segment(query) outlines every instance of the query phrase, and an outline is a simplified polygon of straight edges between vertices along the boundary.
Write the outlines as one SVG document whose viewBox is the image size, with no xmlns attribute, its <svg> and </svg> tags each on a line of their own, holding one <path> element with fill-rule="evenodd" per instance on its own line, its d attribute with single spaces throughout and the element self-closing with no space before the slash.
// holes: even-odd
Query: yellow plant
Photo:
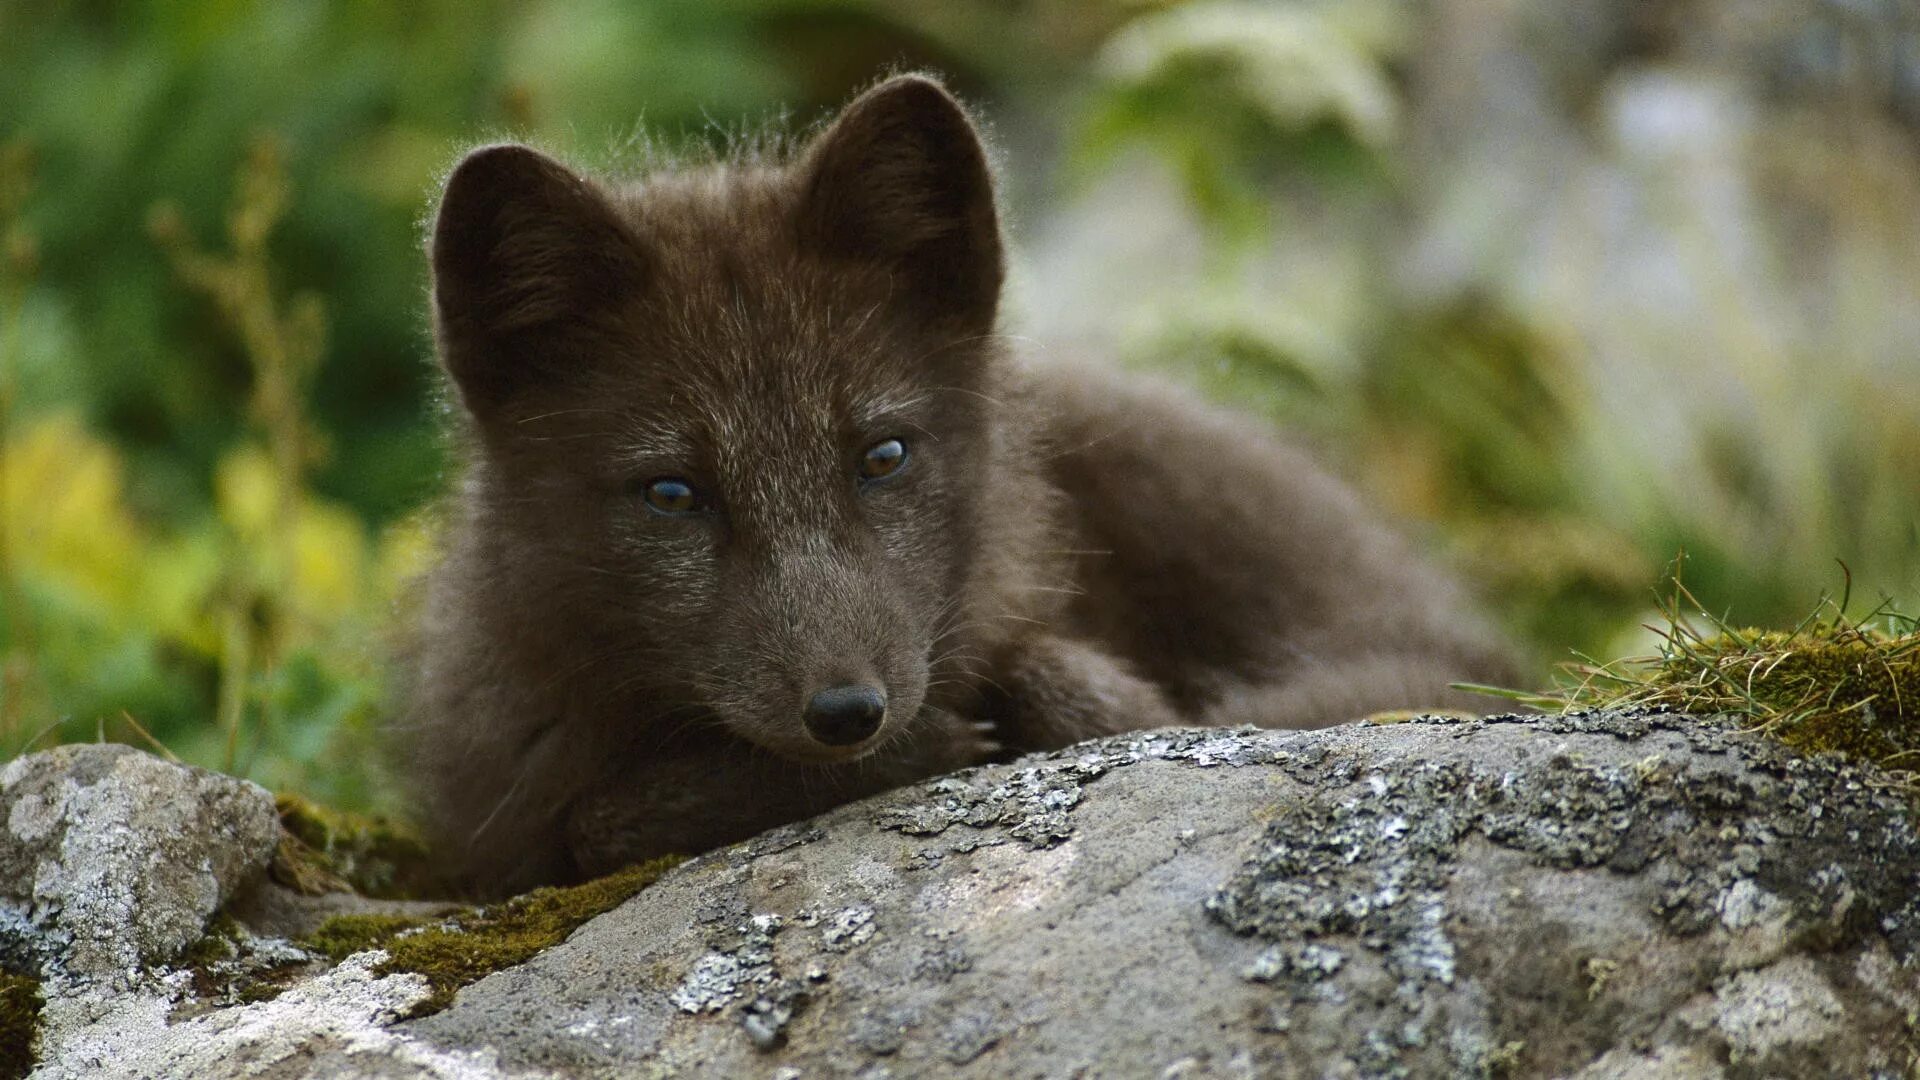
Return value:
<svg viewBox="0 0 1920 1080">
<path fill-rule="evenodd" d="M 113 447 L 89 433 L 75 415 L 58 414 L 39 418 L 8 440 L 0 457 L 0 521 L 4 521 L 13 571 L 23 577 L 43 580 L 98 611 L 105 618 L 121 618 L 141 606 L 143 530 L 124 503 L 123 465 Z"/>
<path fill-rule="evenodd" d="M 302 637 L 314 627 L 328 625 L 359 609 L 368 584 L 368 554 L 364 528 L 349 510 L 299 491 L 283 508 L 281 482 L 274 464 L 260 448 L 248 445 L 229 454 L 218 466 L 215 481 L 216 505 L 221 519 L 241 548 L 253 555 L 258 584 L 288 611 L 291 635 Z"/>
</svg>

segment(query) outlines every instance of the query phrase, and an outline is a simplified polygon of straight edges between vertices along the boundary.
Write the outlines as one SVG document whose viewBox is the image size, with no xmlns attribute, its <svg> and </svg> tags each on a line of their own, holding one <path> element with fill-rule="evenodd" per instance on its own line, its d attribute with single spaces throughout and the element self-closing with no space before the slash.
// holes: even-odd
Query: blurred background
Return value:
<svg viewBox="0 0 1920 1080">
<path fill-rule="evenodd" d="M 1187 380 L 1308 442 L 1476 582 L 1549 679 L 1554 661 L 1639 651 L 1661 579 L 1679 551 L 1693 594 L 1737 623 L 1791 626 L 1851 571 L 1855 604 L 1920 599 L 1920 14 L 1908 0 L 1589 0 L 1363 0 L 1157 3 L 1131 0 L 706 0 L 682 2 L 5 0 L 0 6 L 0 756 L 65 739 L 156 741 L 184 758 L 353 809 L 393 805 L 374 747 L 386 709 L 383 651 L 405 581 L 431 557 L 428 506 L 447 481 L 426 319 L 422 216 L 458 150 L 482 138 L 526 136 L 586 164 L 619 169 L 657 148 L 720 142 L 770 125 L 806 126 L 891 66 L 937 69 L 987 117 L 999 156 L 1015 260 L 1007 326 L 1042 349 L 1092 353 Z"/>
</svg>

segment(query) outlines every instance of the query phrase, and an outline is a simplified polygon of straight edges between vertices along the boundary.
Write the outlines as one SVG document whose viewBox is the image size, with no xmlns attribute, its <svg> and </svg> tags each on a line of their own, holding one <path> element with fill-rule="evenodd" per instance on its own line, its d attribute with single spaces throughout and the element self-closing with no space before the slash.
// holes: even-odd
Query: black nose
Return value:
<svg viewBox="0 0 1920 1080">
<path fill-rule="evenodd" d="M 859 743 L 873 734 L 879 727 L 886 709 L 886 696 L 879 688 L 865 685 L 846 685 L 823 690 L 813 695 L 806 707 L 804 721 L 807 728 L 819 742 L 834 746 L 844 746 Z"/>
</svg>

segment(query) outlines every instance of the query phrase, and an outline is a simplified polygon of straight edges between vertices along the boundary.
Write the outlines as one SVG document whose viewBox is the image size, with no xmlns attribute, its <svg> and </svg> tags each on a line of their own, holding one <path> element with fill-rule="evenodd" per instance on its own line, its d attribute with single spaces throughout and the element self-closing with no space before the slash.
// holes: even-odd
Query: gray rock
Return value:
<svg viewBox="0 0 1920 1080">
<path fill-rule="evenodd" d="M 1808 760 L 1709 720 L 1593 713 L 1585 716 L 1359 726 L 1313 732 L 1173 731 L 1123 737 L 930 781 L 695 859 L 536 959 L 473 984 L 439 1015 L 399 1020 L 427 992 L 416 975 L 378 975 L 368 953 L 269 1002 L 190 1013 L 188 979 L 59 1020 L 44 1075 L 600 1076 L 1615 1076 L 1903 1075 L 1920 1042 L 1920 845 L 1908 796 L 1883 775 L 1824 759 Z"/>
<path fill-rule="evenodd" d="M 281 832 L 272 796 L 256 785 L 199 769 L 171 764 L 124 745 L 69 745 L 15 759 L 0 770 L 0 960 L 62 979 L 125 981 L 142 969 L 168 961 L 202 936 L 208 919 L 232 893 L 267 866 Z"/>
<path fill-rule="evenodd" d="M 1305 732 L 1156 732 L 945 778 L 817 818 L 802 845 L 750 843 L 697 860 L 532 962 L 469 987 L 450 1010 L 400 1029 L 443 1050 L 488 1046 L 503 1066 L 577 1075 L 763 1075 L 788 1067 L 805 1076 L 1271 1076 L 1688 1075 L 1864 1075 L 1901 1069 L 1920 1045 L 1908 1020 L 1920 989 L 1920 847 L 1911 806 L 1882 779 L 1835 762 L 1802 760 L 1761 741 L 1691 717 L 1598 716 L 1364 727 Z"/>
</svg>

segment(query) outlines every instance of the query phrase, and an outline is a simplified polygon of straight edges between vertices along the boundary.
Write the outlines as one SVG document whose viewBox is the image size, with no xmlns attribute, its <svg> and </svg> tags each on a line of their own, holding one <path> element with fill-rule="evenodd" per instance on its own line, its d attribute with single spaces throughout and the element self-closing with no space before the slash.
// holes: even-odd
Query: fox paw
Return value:
<svg viewBox="0 0 1920 1080">
<path fill-rule="evenodd" d="M 1005 761 L 1015 755 L 1000 739 L 1000 727 L 992 721 L 968 721 L 968 759 L 974 763 L 985 761 Z"/>
<path fill-rule="evenodd" d="M 1008 749 L 1001 740 L 998 726 L 990 720 L 968 720 L 961 725 L 960 740 L 962 755 L 969 763 L 974 764 L 1004 760 L 1010 756 Z"/>
</svg>

